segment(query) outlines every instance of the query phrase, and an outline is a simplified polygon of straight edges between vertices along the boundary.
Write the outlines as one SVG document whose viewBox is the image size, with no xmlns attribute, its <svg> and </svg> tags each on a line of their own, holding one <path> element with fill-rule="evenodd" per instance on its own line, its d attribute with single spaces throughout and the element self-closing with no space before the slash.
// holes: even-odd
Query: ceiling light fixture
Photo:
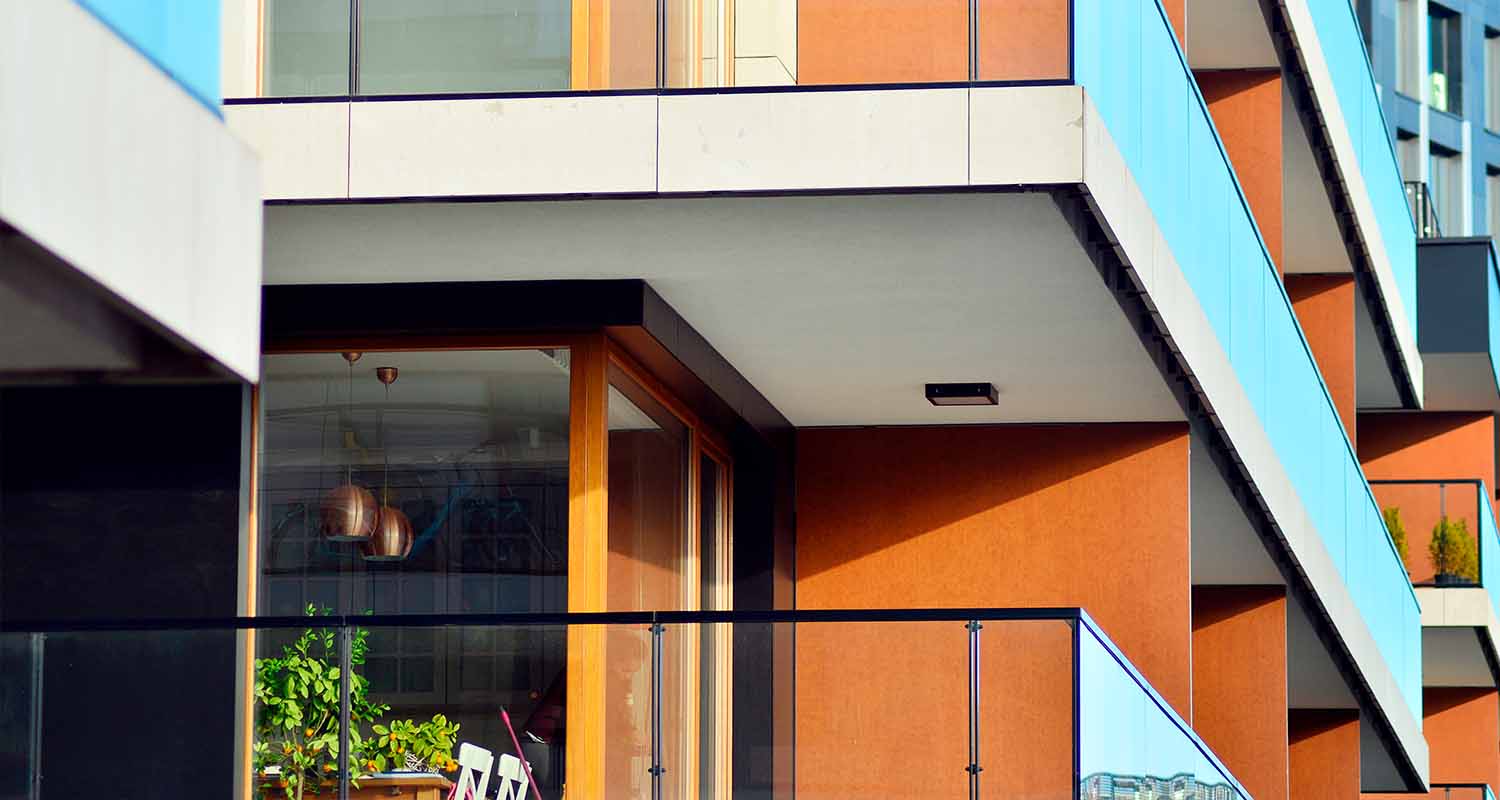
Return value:
<svg viewBox="0 0 1500 800">
<path fill-rule="evenodd" d="M 925 396 L 933 406 L 955 406 L 998 405 L 998 390 L 993 383 L 985 382 L 981 383 L 929 383 L 925 385 Z"/>
</svg>

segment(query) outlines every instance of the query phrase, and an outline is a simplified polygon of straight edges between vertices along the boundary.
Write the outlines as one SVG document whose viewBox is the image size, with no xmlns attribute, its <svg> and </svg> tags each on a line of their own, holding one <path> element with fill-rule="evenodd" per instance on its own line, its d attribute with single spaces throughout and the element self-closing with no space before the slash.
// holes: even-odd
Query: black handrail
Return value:
<svg viewBox="0 0 1500 800">
<path fill-rule="evenodd" d="M 1403 181 L 1410 209 L 1419 239 L 1442 237 L 1441 225 L 1427 183 L 1422 181 Z"/>
<path fill-rule="evenodd" d="M 306 616 L 261 616 L 149 618 L 110 618 L 67 620 L 0 620 L 0 634 L 129 631 L 249 630 L 286 628 L 391 627 L 532 626 L 694 624 L 747 624 L 859 622 L 941 622 L 1054 620 L 1076 622 L 1083 616 L 1078 607 L 1041 607 L 1035 608 L 835 609 L 700 611 L 584 612 L 517 612 L 429 614 L 337 614 Z"/>
</svg>

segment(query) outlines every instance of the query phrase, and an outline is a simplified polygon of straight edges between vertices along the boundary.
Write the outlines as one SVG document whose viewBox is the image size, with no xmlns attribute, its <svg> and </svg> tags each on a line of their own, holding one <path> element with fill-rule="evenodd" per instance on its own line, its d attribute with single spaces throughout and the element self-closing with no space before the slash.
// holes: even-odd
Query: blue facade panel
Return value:
<svg viewBox="0 0 1500 800">
<path fill-rule="evenodd" d="M 204 105 L 219 115 L 221 98 L 220 71 L 220 0 L 76 0 L 78 4 L 89 11 L 155 64 Z"/>
<path fill-rule="evenodd" d="M 1226 353 L 1274 449 L 1343 578 L 1415 718 L 1422 719 L 1420 611 L 1404 567 L 1387 534 L 1377 505 L 1319 371 L 1166 15 L 1157 0 L 1075 0 L 1075 81 L 1087 88 Z M 1412 324 L 1416 323 L 1415 236 L 1353 11 L 1344 3 L 1314 4 L 1325 49 L 1331 61 L 1364 173 Z"/>
</svg>

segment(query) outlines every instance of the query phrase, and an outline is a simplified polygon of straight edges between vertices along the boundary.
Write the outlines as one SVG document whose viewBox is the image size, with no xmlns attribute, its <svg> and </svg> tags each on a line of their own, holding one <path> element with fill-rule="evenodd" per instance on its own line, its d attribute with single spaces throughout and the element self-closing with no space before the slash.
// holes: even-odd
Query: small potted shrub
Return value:
<svg viewBox="0 0 1500 800">
<path fill-rule="evenodd" d="M 1445 514 L 1434 527 L 1428 550 L 1435 573 L 1435 581 L 1439 586 L 1471 584 L 1478 582 L 1478 563 L 1477 548 L 1473 537 L 1468 530 L 1466 520 L 1450 520 Z"/>
<path fill-rule="evenodd" d="M 1408 538 L 1400 514 L 1400 509 L 1396 507 L 1391 507 L 1383 510 L 1384 521 L 1393 544 L 1398 553 L 1405 568 L 1410 573 L 1411 569 L 1410 564 Z"/>
<path fill-rule="evenodd" d="M 368 765 L 376 772 L 450 772 L 458 767 L 452 755 L 459 725 L 448 721 L 444 715 L 438 714 L 426 722 L 418 723 L 411 720 L 394 720 L 387 724 L 376 724 L 372 727 L 373 735 L 367 739 L 364 751 Z"/>
<path fill-rule="evenodd" d="M 306 794 L 336 793 L 339 762 L 340 675 L 335 631 L 328 629 L 306 629 L 292 644 L 283 647 L 281 657 L 256 659 L 254 697 L 256 716 L 252 754 L 258 797 L 280 797 L 299 800 Z M 351 755 L 358 755 L 366 746 L 359 734 L 359 723 L 375 721 L 389 708 L 368 701 L 368 681 L 356 673 L 351 675 L 350 698 L 351 728 L 350 733 Z M 355 629 L 351 642 L 351 664 L 358 666 L 364 664 L 368 631 Z M 365 776 L 358 758 L 349 757 L 346 764 L 353 782 Z M 319 614 L 312 605 L 305 610 L 310 617 Z"/>
</svg>

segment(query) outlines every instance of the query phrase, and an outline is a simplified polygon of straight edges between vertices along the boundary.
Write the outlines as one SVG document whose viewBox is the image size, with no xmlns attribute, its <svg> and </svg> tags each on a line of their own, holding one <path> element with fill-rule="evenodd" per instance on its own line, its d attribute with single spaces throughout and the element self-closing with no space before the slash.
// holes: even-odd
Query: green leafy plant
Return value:
<svg viewBox="0 0 1500 800">
<path fill-rule="evenodd" d="M 330 629 L 308 629 L 282 651 L 281 657 L 256 659 L 254 695 L 256 718 L 252 758 L 256 774 L 265 778 L 257 782 L 259 797 L 282 796 L 299 800 L 306 794 L 336 791 L 339 760 L 340 673 L 335 632 Z M 367 774 L 360 768 L 370 762 L 359 757 L 365 746 L 358 723 L 372 722 L 380 718 L 390 707 L 368 701 L 368 680 L 350 670 L 350 751 L 346 763 L 353 782 Z M 368 648 L 366 630 L 353 629 L 350 644 L 351 665 L 363 666 Z M 311 618 L 319 615 L 318 610 L 310 604 L 305 611 Z"/>
<path fill-rule="evenodd" d="M 1462 519 L 1450 520 L 1445 514 L 1434 527 L 1428 549 L 1433 568 L 1439 576 L 1451 575 L 1478 582 L 1478 554 L 1474 537 L 1469 533 L 1466 521 Z"/>
<path fill-rule="evenodd" d="M 412 756 L 428 768 L 441 771 L 451 771 L 458 766 L 451 756 L 459 725 L 448 721 L 444 715 L 438 714 L 428 721 L 417 724 L 411 720 L 395 720 L 388 724 L 377 724 L 372 727 L 373 736 L 368 739 L 365 752 L 373 762 L 376 770 L 399 769 L 405 764 L 408 756 Z"/>
<path fill-rule="evenodd" d="M 1411 571 L 1408 540 L 1406 530 L 1401 519 L 1399 507 L 1390 507 L 1383 510 L 1384 521 L 1391 539 L 1407 571 Z"/>
</svg>

